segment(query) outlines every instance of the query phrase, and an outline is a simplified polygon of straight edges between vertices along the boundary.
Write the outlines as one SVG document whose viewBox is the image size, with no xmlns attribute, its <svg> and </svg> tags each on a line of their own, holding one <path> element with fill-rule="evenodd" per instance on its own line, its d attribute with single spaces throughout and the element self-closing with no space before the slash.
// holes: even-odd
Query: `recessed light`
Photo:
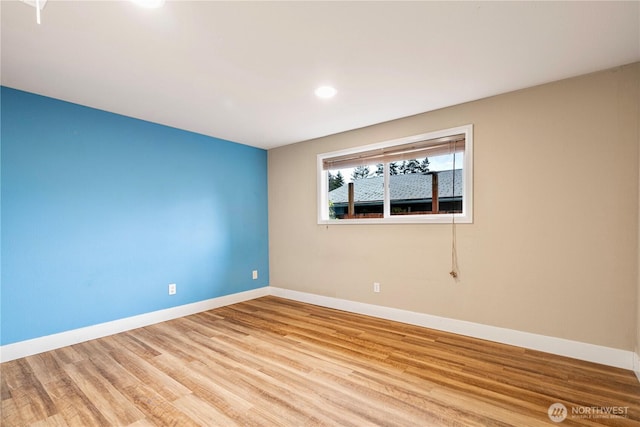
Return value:
<svg viewBox="0 0 640 427">
<path fill-rule="evenodd" d="M 141 7 L 150 9 L 157 8 L 163 6 L 165 0 L 131 0 L 133 3 Z"/>
<path fill-rule="evenodd" d="M 337 91 L 334 87 L 330 86 L 320 86 L 322 87 L 318 87 L 315 91 L 315 95 L 321 98 L 331 98 L 335 96 L 337 92 Z"/>
</svg>

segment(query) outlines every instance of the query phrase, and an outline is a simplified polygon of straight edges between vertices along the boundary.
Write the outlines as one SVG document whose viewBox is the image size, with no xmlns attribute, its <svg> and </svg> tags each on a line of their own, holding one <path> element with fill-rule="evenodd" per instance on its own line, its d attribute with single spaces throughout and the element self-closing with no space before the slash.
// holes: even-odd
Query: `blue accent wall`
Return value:
<svg viewBox="0 0 640 427">
<path fill-rule="evenodd" d="M 2 86 L 1 91 L 1 345 L 8 344 L 167 308 L 266 286 L 268 281 L 267 154 L 264 150 L 146 122 L 8 88 Z M 168 283 L 177 283 L 177 295 L 168 296 Z M 251 272 L 259 270 L 259 280 L 253 280 Z"/>
</svg>

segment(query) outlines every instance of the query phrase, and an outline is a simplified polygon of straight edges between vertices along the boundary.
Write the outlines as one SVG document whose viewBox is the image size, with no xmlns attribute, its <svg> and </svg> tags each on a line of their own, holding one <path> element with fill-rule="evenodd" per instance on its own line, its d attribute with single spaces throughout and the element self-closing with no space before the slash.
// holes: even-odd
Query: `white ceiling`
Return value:
<svg viewBox="0 0 640 427">
<path fill-rule="evenodd" d="M 127 1 L 48 1 L 42 13 L 42 25 L 36 24 L 35 8 L 18 1 L 1 1 L 1 83 L 6 86 L 262 148 L 270 148 L 348 130 L 640 60 L 640 2 L 337 2 L 243 2 L 167 1 L 162 9 L 142 9 Z M 331 100 L 318 100 L 312 92 L 321 84 L 333 84 L 340 92 Z"/>
</svg>

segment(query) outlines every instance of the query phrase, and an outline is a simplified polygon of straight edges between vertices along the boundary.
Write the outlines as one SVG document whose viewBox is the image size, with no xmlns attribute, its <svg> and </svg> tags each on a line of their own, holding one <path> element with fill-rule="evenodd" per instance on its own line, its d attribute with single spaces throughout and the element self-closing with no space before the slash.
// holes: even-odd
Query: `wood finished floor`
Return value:
<svg viewBox="0 0 640 427">
<path fill-rule="evenodd" d="M 266 297 L 0 364 L 2 409 L 1 426 L 144 426 L 157 425 L 186 426 L 369 426 L 550 426 L 601 425 L 640 426 L 640 385 L 632 372 L 538 352 L 271 297 Z M 574 418 L 571 413 L 573 407 L 627 407 L 626 418 Z M 562 423 L 552 423 L 546 414 L 549 406 L 557 401 L 568 407 L 569 415 Z"/>
</svg>

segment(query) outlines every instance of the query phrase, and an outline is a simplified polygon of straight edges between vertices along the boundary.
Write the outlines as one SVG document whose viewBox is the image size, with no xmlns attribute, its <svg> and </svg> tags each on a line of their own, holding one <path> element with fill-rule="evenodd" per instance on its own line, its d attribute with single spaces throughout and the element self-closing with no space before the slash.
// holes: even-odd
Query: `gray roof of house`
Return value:
<svg viewBox="0 0 640 427">
<path fill-rule="evenodd" d="M 392 175 L 389 183 L 392 200 L 419 200 L 432 198 L 432 175 L 412 174 Z M 358 179 L 354 181 L 354 194 L 355 202 L 371 202 L 383 200 L 383 177 L 369 177 L 371 178 Z M 451 198 L 453 194 L 453 171 L 448 170 L 438 172 L 439 186 L 439 198 Z M 335 204 L 348 203 L 348 185 L 346 184 L 329 192 L 329 200 Z M 455 169 L 455 197 L 462 197 L 462 169 Z"/>
</svg>

